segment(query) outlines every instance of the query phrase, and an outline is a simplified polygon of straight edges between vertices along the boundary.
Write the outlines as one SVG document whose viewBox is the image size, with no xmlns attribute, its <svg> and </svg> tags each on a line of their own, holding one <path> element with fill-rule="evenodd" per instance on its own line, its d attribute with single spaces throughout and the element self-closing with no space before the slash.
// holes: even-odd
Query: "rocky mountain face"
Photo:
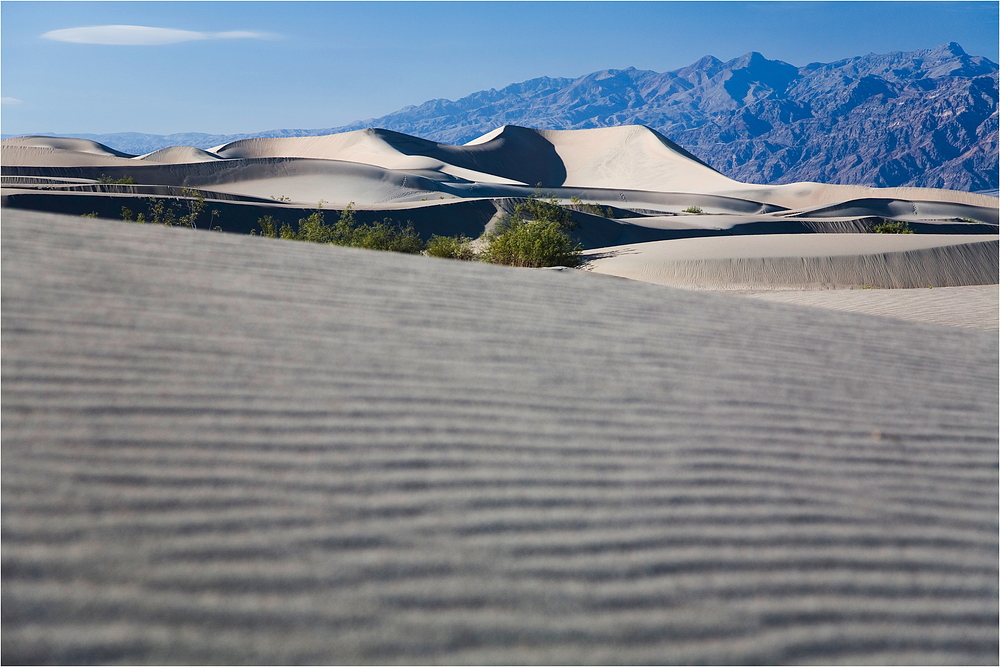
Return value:
<svg viewBox="0 0 1000 667">
<path fill-rule="evenodd" d="M 80 135 L 136 154 L 179 143 L 205 148 L 248 136 L 311 136 L 376 126 L 447 143 L 460 144 L 506 124 L 545 129 L 575 129 L 640 124 L 656 129 L 726 175 L 745 182 L 778 184 L 800 181 L 881 186 L 916 186 L 978 191 L 998 188 L 998 65 L 987 58 L 967 55 L 957 43 L 932 49 L 860 56 L 832 63 L 812 63 L 801 68 L 754 53 L 726 62 L 708 56 L 680 70 L 658 72 L 633 69 L 600 71 L 576 79 L 542 77 L 496 90 L 478 92 L 456 101 L 439 99 L 346 126 L 316 130 L 284 130 L 248 135 L 217 136 L 203 135 Z"/>
<path fill-rule="evenodd" d="M 640 123 L 656 129 L 726 175 L 749 183 L 786 183 L 800 181 L 881 186 L 919 186 L 974 191 L 998 188 L 998 66 L 989 59 L 967 55 L 957 43 L 932 49 L 906 53 L 861 56 L 832 63 L 798 67 L 754 53 L 724 63 L 710 56 L 679 70 L 662 73 L 632 69 L 598 71 L 577 79 L 541 78 L 496 90 L 479 92 L 456 101 L 435 100 L 379 118 L 356 123 L 339 130 L 378 126 L 449 143 L 463 143 L 504 123 L 546 129 L 578 129 Z"/>
</svg>

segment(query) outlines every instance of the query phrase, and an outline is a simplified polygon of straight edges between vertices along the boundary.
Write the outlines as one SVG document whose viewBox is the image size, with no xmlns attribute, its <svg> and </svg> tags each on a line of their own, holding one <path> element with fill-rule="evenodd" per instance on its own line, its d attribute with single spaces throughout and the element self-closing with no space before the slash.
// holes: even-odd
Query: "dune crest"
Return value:
<svg viewBox="0 0 1000 667">
<path fill-rule="evenodd" d="M 177 146 L 156 151 L 140 156 L 133 158 L 137 160 L 170 164 L 186 164 L 200 162 L 209 162 L 225 158 L 217 154 L 197 148 L 186 146 Z"/>
<path fill-rule="evenodd" d="M 206 150 L 177 146 L 136 157 L 87 140 L 46 137 L 23 137 L 3 141 L 1 160 L 7 167 L 81 167 L 111 165 L 116 158 L 152 163 L 185 164 L 226 160 L 327 160 L 367 165 L 388 171 L 406 173 L 441 182 L 445 198 L 514 196 L 505 186 L 541 187 L 557 197 L 579 196 L 607 204 L 620 203 L 655 209 L 663 194 L 713 195 L 756 201 L 761 206 L 775 206 L 796 211 L 835 206 L 852 199 L 888 198 L 904 201 L 919 199 L 989 208 L 996 206 L 994 198 L 969 193 L 911 188 L 879 188 L 801 183 L 773 186 L 744 184 L 726 177 L 656 131 L 642 125 L 580 130 L 537 130 L 508 124 L 460 146 L 443 144 L 387 130 L 373 128 L 325 136 L 245 139 Z M 302 201 L 335 200 L 320 187 L 292 188 L 302 193 Z M 385 193 L 366 199 L 363 188 L 351 201 L 360 204 L 382 202 Z M 247 183 L 237 194 L 261 196 L 256 183 Z M 412 200 L 414 194 L 403 187 L 396 194 L 397 201 Z M 235 188 L 233 176 L 227 170 L 226 183 Z M 215 185 L 209 175 L 203 185 Z"/>
<path fill-rule="evenodd" d="M 72 152 L 128 158 L 135 157 L 134 155 L 118 151 L 103 144 L 90 140 L 74 138 L 41 136 L 26 136 L 7 139 L 2 142 L 4 149 L 10 146 L 18 146 L 26 148 L 35 148 L 52 149 Z"/>
</svg>

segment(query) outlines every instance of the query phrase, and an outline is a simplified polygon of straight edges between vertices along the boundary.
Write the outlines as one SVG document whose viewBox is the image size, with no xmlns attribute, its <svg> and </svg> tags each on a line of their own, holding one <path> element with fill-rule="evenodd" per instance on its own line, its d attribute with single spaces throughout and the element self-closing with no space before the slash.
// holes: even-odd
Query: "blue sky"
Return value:
<svg viewBox="0 0 1000 667">
<path fill-rule="evenodd" d="M 954 41 L 971 53 L 998 61 L 998 2 L 126 2 L 24 2 L 5 0 L 0 5 L 0 84 L 3 100 L 0 124 L 3 133 L 53 132 L 98 133 L 131 131 L 164 134 L 179 132 L 240 133 L 282 128 L 325 128 L 382 115 L 435 98 L 454 98 L 541 76 L 572 77 L 607 68 L 676 69 L 709 54 L 725 60 L 753 51 L 800 66 L 864 54 L 927 48 Z"/>
</svg>

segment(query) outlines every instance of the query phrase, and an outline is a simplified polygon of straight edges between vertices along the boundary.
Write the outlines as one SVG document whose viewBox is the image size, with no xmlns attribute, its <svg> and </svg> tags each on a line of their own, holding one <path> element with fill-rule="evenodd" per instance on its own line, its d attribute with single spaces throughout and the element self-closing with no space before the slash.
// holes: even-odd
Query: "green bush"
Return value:
<svg viewBox="0 0 1000 667">
<path fill-rule="evenodd" d="M 413 228 L 412 223 L 408 223 L 405 227 L 397 224 L 387 217 L 383 222 L 376 222 L 360 225 L 354 228 L 346 241 L 338 244 L 354 247 L 413 254 L 421 252 L 426 245 Z"/>
<path fill-rule="evenodd" d="M 137 183 L 132 176 L 127 176 L 117 179 L 113 179 L 110 177 L 102 174 L 97 181 L 100 184 L 112 184 L 133 185 Z"/>
<path fill-rule="evenodd" d="M 580 263 L 581 245 L 574 242 L 566 231 L 573 228 L 569 211 L 557 205 L 555 198 L 545 201 L 532 196 L 524 203 L 516 205 L 513 215 L 505 216 L 498 221 L 493 230 L 485 235 L 486 247 L 478 258 L 489 263 L 523 267 L 576 266 Z"/>
<path fill-rule="evenodd" d="M 704 212 L 702 208 L 698 206 L 690 206 L 681 212 L 687 213 L 696 214 L 703 214 Z"/>
<path fill-rule="evenodd" d="M 258 219 L 258 224 L 261 228 L 260 236 L 271 238 L 278 238 L 281 231 L 277 222 L 272 216 L 268 215 Z M 256 230 L 251 230 L 250 235 L 252 236 L 257 235 Z M 288 227 L 287 222 L 282 227 Z"/>
<path fill-rule="evenodd" d="M 579 197 L 573 196 L 570 201 L 573 205 L 577 206 L 585 212 L 595 215 L 611 219 L 615 219 L 614 211 L 609 207 L 603 207 L 597 204 L 585 203 Z"/>
<path fill-rule="evenodd" d="M 455 237 L 449 237 L 433 235 L 427 243 L 426 248 L 426 254 L 430 256 L 462 260 L 474 260 L 476 257 L 471 245 L 471 239 L 468 239 L 463 236 Z"/>
<path fill-rule="evenodd" d="M 134 222 L 139 224 L 143 224 L 146 222 L 144 213 L 139 213 L 136 219 L 133 221 L 133 213 L 129 208 L 122 206 L 122 217 L 123 221 L 130 222 Z"/>
<path fill-rule="evenodd" d="M 914 234 L 913 230 L 911 230 L 906 222 L 900 221 L 882 220 L 882 222 L 874 225 L 870 228 L 872 233 L 891 234 Z"/>
<path fill-rule="evenodd" d="M 141 213 L 133 221 L 133 212 L 126 207 L 122 206 L 122 220 L 128 222 L 159 224 L 166 226 L 180 226 L 197 228 L 197 220 L 205 205 L 205 198 L 203 193 L 195 189 L 183 188 L 182 193 L 186 199 L 180 201 L 167 198 L 147 198 L 148 215 Z M 218 211 L 212 211 L 212 220 L 218 215 Z M 186 214 L 177 214 L 183 212 L 184 208 L 188 209 Z"/>
<path fill-rule="evenodd" d="M 167 202 L 163 199 L 151 199 L 148 200 L 149 215 L 146 221 L 152 224 L 161 224 L 165 226 L 172 226 L 178 221 L 174 210 L 173 202 L 170 206 L 165 205 Z"/>
<path fill-rule="evenodd" d="M 307 217 L 299 220 L 295 231 L 287 222 L 280 225 L 270 216 L 264 216 L 257 221 L 261 229 L 260 235 L 267 237 L 346 246 L 378 250 L 408 253 L 418 253 L 424 249 L 424 242 L 414 230 L 411 222 L 404 227 L 387 218 L 382 222 L 363 224 L 357 223 L 352 205 L 348 205 L 335 223 L 331 225 L 326 222 L 324 213 L 321 208 Z"/>
</svg>

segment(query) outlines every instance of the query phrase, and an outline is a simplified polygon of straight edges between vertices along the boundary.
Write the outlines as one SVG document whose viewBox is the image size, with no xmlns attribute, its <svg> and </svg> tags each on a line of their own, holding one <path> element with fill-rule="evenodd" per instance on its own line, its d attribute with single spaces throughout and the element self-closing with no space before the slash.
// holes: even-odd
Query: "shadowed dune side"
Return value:
<svg viewBox="0 0 1000 667">
<path fill-rule="evenodd" d="M 902 201 L 935 201 L 943 203 L 954 203 L 995 209 L 997 205 L 996 197 L 977 193 L 927 188 L 905 187 L 879 188 L 865 186 L 824 184 L 808 182 L 779 185 L 756 185 L 739 183 L 736 188 L 718 193 L 733 197 L 753 199 L 795 211 L 804 211 L 838 205 L 844 201 L 872 199 L 894 199 Z M 844 215 L 837 211 L 834 215 Z"/>
<path fill-rule="evenodd" d="M 590 250 L 584 253 L 584 268 L 594 272 L 664 285 L 703 289 L 728 290 L 872 287 L 887 288 L 909 288 L 996 284 L 1000 273 L 998 258 L 998 237 L 991 235 L 954 235 L 771 234 L 754 236 L 697 238 L 656 241 L 639 245 Z"/>
<path fill-rule="evenodd" d="M 995 664 L 997 652 L 997 335 L 659 287 L 572 271 L 525 270 L 333 247 L 4 210 L 2 232 L 3 662 L 7 663 L 749 664 L 826 663 Z"/>
<path fill-rule="evenodd" d="M 376 206 L 354 209 L 354 216 L 358 223 L 370 223 L 387 219 L 402 226 L 412 223 L 416 232 L 425 240 L 434 234 L 478 237 L 497 213 L 497 206 L 491 199 L 476 200 L 429 201 L 418 206 Z M 93 212 L 110 224 L 121 222 L 123 206 L 134 214 L 143 213 L 149 216 L 150 194 L 180 197 L 182 188 L 159 186 L 91 186 L 135 192 L 131 194 L 50 193 L 43 195 L 31 192 L 13 192 L 1 198 L 5 216 L 8 209 L 18 209 L 80 215 Z M 319 210 L 314 206 L 306 207 L 203 190 L 207 196 L 205 210 L 196 221 L 196 226 L 201 229 L 218 226 L 225 232 L 240 234 L 260 231 L 259 218 L 270 215 L 278 224 L 286 223 L 295 228 L 300 220 Z M 594 237 L 594 247 L 607 244 L 610 236 L 616 239 L 622 236 L 617 230 L 609 229 Z M 323 212 L 328 223 L 336 220 L 341 215 L 341 210 L 325 208 Z M 631 234 L 625 242 L 635 242 L 644 237 Z"/>
<path fill-rule="evenodd" d="M 86 178 L 96 179 L 103 175 L 115 179 L 127 176 L 142 184 L 197 188 L 259 198 L 288 197 L 295 203 L 315 205 L 321 199 L 343 205 L 352 202 L 375 204 L 398 200 L 415 201 L 424 198 L 443 196 L 439 182 L 419 175 L 353 162 L 296 158 L 251 158 L 253 159 L 204 161 L 191 163 L 138 163 L 110 168 L 76 167 L 50 168 L 10 167 L 4 173 L 16 176 L 38 176 Z"/>
<path fill-rule="evenodd" d="M 716 232 L 733 235 L 816 233 L 870 233 L 873 226 L 883 222 L 884 218 L 873 216 L 804 218 L 806 217 L 785 217 L 778 214 L 762 214 L 752 215 L 730 214 L 719 215 L 708 214 L 704 215 L 672 215 L 660 216 L 650 215 L 639 218 L 624 216 L 618 219 L 619 223 L 637 225 L 653 229 L 677 231 L 676 238 L 714 235 L 700 232 Z M 980 223 L 928 221 L 924 222 L 908 222 L 907 226 L 917 234 L 978 234 L 997 235 L 998 225 Z"/>
<path fill-rule="evenodd" d="M 781 212 L 776 215 L 815 218 L 873 215 L 898 220 L 920 221 L 939 219 L 969 218 L 984 223 L 996 225 L 1000 222 L 1000 217 L 996 202 L 990 202 L 986 205 L 976 205 L 965 203 L 941 201 L 900 200 L 883 198 L 868 198 L 864 199 L 843 201 L 839 203 L 790 212 Z"/>
<path fill-rule="evenodd" d="M 576 131 L 539 130 L 507 125 L 462 146 L 442 144 L 383 129 L 369 129 L 320 137 L 262 138 L 240 140 L 214 149 L 220 156 L 231 158 L 293 157 L 355 161 L 397 169 L 411 164 L 401 156 L 432 158 L 445 165 L 457 167 L 471 174 L 488 174 L 528 186 L 616 188 L 642 189 L 666 191 L 689 189 L 697 193 L 741 185 L 722 175 L 658 133 L 643 126 L 633 126 Z"/>
<path fill-rule="evenodd" d="M 502 134 L 483 144 L 472 146 L 451 146 L 383 129 L 369 129 L 320 137 L 247 139 L 218 147 L 218 154 L 225 157 L 298 157 L 352 161 L 376 165 L 391 169 L 432 168 L 449 172 L 448 166 L 460 168 L 457 174 L 488 182 L 496 180 L 482 175 L 499 177 L 500 181 L 512 184 L 558 186 L 565 180 L 565 168 L 551 145 L 537 131 L 524 128 L 505 127 Z M 437 162 L 429 164 L 416 161 L 420 157 Z"/>
</svg>

